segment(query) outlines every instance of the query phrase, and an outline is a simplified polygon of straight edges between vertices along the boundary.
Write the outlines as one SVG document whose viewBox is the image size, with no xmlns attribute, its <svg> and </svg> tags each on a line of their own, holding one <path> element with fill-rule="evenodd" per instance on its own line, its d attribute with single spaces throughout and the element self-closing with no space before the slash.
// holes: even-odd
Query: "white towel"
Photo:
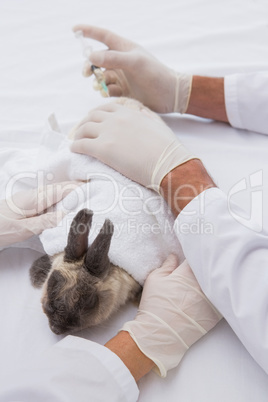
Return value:
<svg viewBox="0 0 268 402">
<path fill-rule="evenodd" d="M 10 196 L 14 192 L 54 182 L 59 182 L 67 180 L 90 180 L 67 196 L 56 208 L 66 208 L 69 212 L 58 227 L 46 230 L 39 237 L 33 237 L 28 241 L 14 244 L 18 247 L 32 248 L 39 251 L 43 248 L 50 256 L 62 251 L 66 245 L 69 228 L 74 215 L 81 209 L 86 207 L 93 210 L 94 214 L 89 239 L 89 245 L 97 234 L 105 219 L 109 218 L 114 224 L 114 232 L 110 248 L 109 256 L 112 263 L 123 268 L 142 285 L 149 272 L 160 266 L 169 253 L 175 253 L 181 262 L 184 258 L 180 245 L 173 231 L 174 220 L 172 214 L 163 199 L 155 193 L 132 181 L 95 159 L 87 156 L 71 153 L 69 149 L 70 142 L 64 134 L 54 131 L 47 125 L 40 137 L 40 132 L 27 133 L 17 132 L 12 132 L 8 137 L 3 134 L 4 143 L 0 153 L 0 160 L 2 168 L 0 175 L 0 191 L 1 197 Z"/>
<path fill-rule="evenodd" d="M 40 239 L 47 254 L 53 255 L 62 251 L 66 245 L 68 233 L 72 219 L 81 208 L 89 208 L 94 212 L 89 238 L 89 245 L 93 241 L 100 229 L 105 219 L 109 218 L 114 224 L 114 232 L 109 253 L 109 257 L 112 263 L 123 268 L 142 285 L 149 272 L 160 266 L 169 253 L 175 253 L 181 262 L 184 258 L 180 245 L 173 230 L 174 219 L 171 212 L 162 198 L 155 193 L 132 181 L 94 158 L 70 152 L 69 148 L 70 142 L 65 136 L 51 130 L 47 130 L 44 135 L 37 161 L 40 173 L 56 182 L 64 180 L 90 180 L 69 194 L 63 201 L 58 204 L 57 208 L 63 207 L 70 211 L 56 228 L 47 229 L 40 235 Z"/>
</svg>

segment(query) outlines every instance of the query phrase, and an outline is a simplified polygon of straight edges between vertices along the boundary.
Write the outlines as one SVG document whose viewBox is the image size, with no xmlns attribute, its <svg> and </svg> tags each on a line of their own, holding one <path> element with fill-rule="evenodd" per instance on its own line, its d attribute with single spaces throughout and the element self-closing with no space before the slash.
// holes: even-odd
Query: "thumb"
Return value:
<svg viewBox="0 0 268 402">
<path fill-rule="evenodd" d="M 71 152 L 88 155 L 93 157 L 98 158 L 98 151 L 99 147 L 98 146 L 98 142 L 96 139 L 94 140 L 87 138 L 83 138 L 81 139 L 75 140 L 71 143 L 70 148 Z"/>
<path fill-rule="evenodd" d="M 176 255 L 172 254 L 170 254 L 166 259 L 160 268 L 155 269 L 150 275 L 158 276 L 163 277 L 170 275 L 178 266 L 178 259 Z"/>
<path fill-rule="evenodd" d="M 124 52 L 109 50 L 106 50 L 102 51 L 92 52 L 90 56 L 90 60 L 94 65 L 108 69 L 126 69 L 130 64 L 131 59 L 129 54 L 128 52 Z"/>
<path fill-rule="evenodd" d="M 26 218 L 23 223 L 23 221 L 21 221 L 22 225 L 25 222 L 27 222 L 27 227 L 33 234 L 37 235 L 44 231 L 45 229 L 52 228 L 56 226 L 61 222 L 65 215 L 64 211 L 54 211 L 56 212 L 51 212 L 47 213 L 37 216 L 29 218 Z"/>
<path fill-rule="evenodd" d="M 75 190 L 84 183 L 76 181 L 66 181 L 64 182 L 60 182 L 51 184 L 38 188 L 38 191 L 36 201 L 37 209 L 38 207 L 37 213 L 40 213 L 61 201 L 64 198 L 71 192 Z"/>
</svg>

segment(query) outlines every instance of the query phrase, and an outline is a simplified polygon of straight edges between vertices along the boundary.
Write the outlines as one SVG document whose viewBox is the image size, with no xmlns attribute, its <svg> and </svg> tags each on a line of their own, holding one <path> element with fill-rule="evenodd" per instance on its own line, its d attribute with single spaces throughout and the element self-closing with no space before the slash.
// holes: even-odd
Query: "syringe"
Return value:
<svg viewBox="0 0 268 402">
<path fill-rule="evenodd" d="M 75 35 L 77 39 L 79 39 L 83 50 L 83 54 L 86 59 L 88 60 L 91 65 L 90 67 L 92 72 L 95 76 L 98 84 L 99 85 L 99 89 L 103 97 L 109 97 L 109 92 L 105 82 L 103 71 L 102 72 L 101 68 L 94 65 L 90 62 L 90 55 L 92 51 L 92 47 L 90 46 L 89 45 L 84 36 L 82 31 L 80 30 L 75 32 Z"/>
</svg>

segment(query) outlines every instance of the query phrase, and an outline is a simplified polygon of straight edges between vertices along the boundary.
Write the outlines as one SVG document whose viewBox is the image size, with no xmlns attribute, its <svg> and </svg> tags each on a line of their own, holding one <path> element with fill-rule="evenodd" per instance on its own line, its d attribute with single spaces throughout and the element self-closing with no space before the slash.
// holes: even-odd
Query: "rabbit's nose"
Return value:
<svg viewBox="0 0 268 402">
<path fill-rule="evenodd" d="M 53 332 L 58 335 L 59 335 L 65 332 L 65 330 L 64 332 L 61 328 L 54 324 L 51 324 L 50 327 Z"/>
</svg>

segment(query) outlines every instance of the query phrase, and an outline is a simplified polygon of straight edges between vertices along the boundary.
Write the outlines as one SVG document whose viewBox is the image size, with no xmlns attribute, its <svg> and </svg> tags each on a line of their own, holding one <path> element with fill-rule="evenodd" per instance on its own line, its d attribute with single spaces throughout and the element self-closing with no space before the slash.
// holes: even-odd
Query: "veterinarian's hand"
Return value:
<svg viewBox="0 0 268 402">
<path fill-rule="evenodd" d="M 161 376 L 166 376 L 167 371 L 177 366 L 188 348 L 217 324 L 221 318 L 221 316 L 204 295 L 197 282 L 186 260 L 181 265 L 177 267 L 177 259 L 174 255 L 170 255 L 164 263 L 161 268 L 157 269 L 150 274 L 146 280 L 137 316 L 133 321 L 128 322 L 123 326 L 122 330 L 128 332 L 136 343 L 140 350 L 150 359 L 155 363 Z"/>
<path fill-rule="evenodd" d="M 60 201 L 69 193 L 77 187 L 78 182 L 70 182 L 65 182 L 53 184 L 26 191 L 19 192 L 13 195 L 11 198 L 0 200 L 0 247 L 5 247 L 17 242 L 23 241 L 29 238 L 35 234 L 40 234 L 44 229 L 56 226 L 64 217 L 64 211 L 46 212 L 47 209 Z"/>
<path fill-rule="evenodd" d="M 129 100 L 127 105 L 123 105 L 113 102 L 100 107 L 92 111 L 88 115 L 78 126 L 74 134 L 74 141 L 71 146 L 72 151 L 89 155 L 95 157 L 131 179 L 143 185 L 151 188 L 159 192 L 160 185 L 162 180 L 166 174 L 176 167 L 195 157 L 180 143 L 171 130 L 158 115 L 141 105 L 137 109 L 137 102 Z"/>
<path fill-rule="evenodd" d="M 84 25 L 78 25 L 73 28 L 74 32 L 82 29 L 84 36 L 103 42 L 108 48 L 108 50 L 93 52 L 90 57 L 91 62 L 95 65 L 107 69 L 104 73 L 106 84 L 107 85 L 111 96 L 124 96 L 133 98 L 138 100 L 151 109 L 158 113 L 185 112 L 188 105 L 191 90 L 192 76 L 184 74 L 179 74 L 167 67 L 140 46 L 133 42 L 104 29 L 92 26 Z M 83 74 L 87 76 L 91 74 L 90 65 L 87 61 Z"/>
</svg>

